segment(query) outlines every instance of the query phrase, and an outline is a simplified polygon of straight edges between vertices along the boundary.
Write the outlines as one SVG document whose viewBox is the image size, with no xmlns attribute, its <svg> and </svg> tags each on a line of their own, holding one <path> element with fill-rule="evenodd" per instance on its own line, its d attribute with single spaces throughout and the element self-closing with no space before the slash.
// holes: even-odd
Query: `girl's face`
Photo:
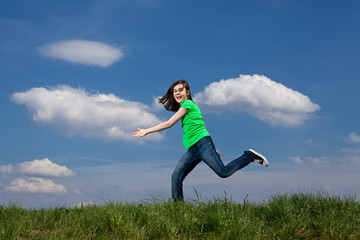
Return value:
<svg viewBox="0 0 360 240">
<path fill-rule="evenodd" d="M 182 101 L 187 100 L 190 93 L 190 91 L 186 89 L 183 85 L 184 84 L 180 84 L 176 85 L 173 89 L 173 95 L 176 101 L 180 104 Z"/>
</svg>

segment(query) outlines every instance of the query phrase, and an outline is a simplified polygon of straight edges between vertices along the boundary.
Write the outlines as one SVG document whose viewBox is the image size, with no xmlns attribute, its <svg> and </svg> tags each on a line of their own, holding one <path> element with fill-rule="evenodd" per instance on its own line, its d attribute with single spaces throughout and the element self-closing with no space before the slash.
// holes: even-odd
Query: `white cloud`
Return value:
<svg viewBox="0 0 360 240">
<path fill-rule="evenodd" d="M 360 136 L 358 135 L 354 132 L 352 132 L 349 136 L 350 141 L 354 143 L 360 143 Z"/>
<path fill-rule="evenodd" d="M 15 170 L 13 165 L 9 164 L 11 165 L 0 165 L 0 173 L 6 174 L 10 174 L 14 172 L 14 170 Z"/>
<path fill-rule="evenodd" d="M 26 178 L 17 178 L 11 182 L 9 186 L 6 187 L 6 190 L 13 192 L 34 193 L 54 193 L 63 194 L 67 192 L 66 188 L 62 185 L 56 184 L 52 181 L 48 179 L 45 179 L 37 177 L 30 177 Z"/>
<path fill-rule="evenodd" d="M 153 104 L 149 107 L 141 103 L 122 99 L 112 94 L 91 94 L 82 89 L 77 89 L 62 85 L 57 87 L 49 88 L 33 88 L 25 92 L 13 93 L 12 100 L 19 104 L 24 104 L 32 113 L 32 117 L 35 122 L 48 124 L 60 133 L 70 136 L 78 135 L 88 137 L 109 140 L 120 140 L 135 141 L 131 133 L 137 129 L 152 126 L 161 122 L 152 112 L 158 111 L 162 106 L 157 103 L 155 97 Z M 235 113 L 246 112 L 262 120 L 276 125 L 297 126 L 309 118 L 311 113 L 319 109 L 318 105 L 312 103 L 308 97 L 271 80 L 264 76 L 254 75 L 240 75 L 240 77 L 212 83 L 201 92 L 195 95 L 194 100 L 206 111 L 221 112 L 229 110 Z M 155 133 L 144 138 L 150 140 L 159 140 L 163 138 L 163 134 Z"/>
<path fill-rule="evenodd" d="M 295 126 L 302 124 L 308 118 L 310 113 L 314 112 L 321 108 L 316 104 L 312 103 L 308 97 L 281 84 L 271 80 L 265 76 L 255 75 L 241 75 L 237 78 L 233 78 L 212 83 L 204 89 L 204 91 L 196 94 L 194 100 L 205 110 L 220 113 L 226 111 L 231 111 L 235 113 L 246 112 L 259 119 L 270 123 L 274 125 Z"/>
<path fill-rule="evenodd" d="M 328 164 L 332 161 L 330 159 L 324 156 L 322 157 L 307 157 L 307 160 L 316 165 L 323 164 Z"/>
<path fill-rule="evenodd" d="M 94 41 L 78 40 L 70 40 L 68 41 L 61 41 L 47 44 L 39 48 L 40 53 L 45 56 L 51 58 L 60 59 L 68 62 L 89 65 L 93 65 L 101 67 L 107 67 L 111 65 L 115 62 L 123 58 L 124 54 L 121 48 L 117 47 L 113 47 L 103 43 Z"/>
<path fill-rule="evenodd" d="M 358 144 L 356 144 L 360 142 L 359 136 L 354 132 L 347 137 L 345 142 L 350 144 L 355 143 L 355 146 L 351 148 L 345 147 L 339 149 L 335 149 L 335 153 L 331 155 L 318 157 L 314 157 L 310 156 L 305 158 L 306 160 L 307 161 L 313 164 L 318 165 L 325 165 L 329 164 L 342 165 L 342 164 L 346 165 L 359 166 L 360 162 L 360 149 Z"/>
<path fill-rule="evenodd" d="M 164 106 L 160 103 L 159 104 L 159 99 L 163 96 L 156 96 L 158 97 L 153 97 L 153 103 L 151 107 L 152 111 L 157 112 L 163 110 L 164 110 Z"/>
<path fill-rule="evenodd" d="M 52 162 L 49 159 L 45 158 L 40 160 L 36 159 L 32 161 L 20 163 L 18 166 L 13 166 L 12 164 L 6 165 L 0 165 L 0 173 L 9 174 L 20 174 L 33 175 L 53 177 L 61 177 L 74 176 L 75 174 L 76 173 L 64 166 L 61 166 Z"/>
<path fill-rule="evenodd" d="M 119 98 L 112 94 L 91 94 L 81 89 L 75 89 L 68 86 L 59 86 L 51 89 L 41 88 L 33 88 L 25 92 L 13 93 L 12 100 L 19 104 L 23 104 L 33 113 L 32 117 L 35 122 L 49 124 L 59 132 L 69 136 L 77 135 L 108 140 L 114 140 L 121 139 L 131 141 L 135 141 L 131 133 L 137 129 L 137 127 L 141 128 L 151 126 L 160 123 L 160 120 L 153 114 L 148 111 L 149 107 L 143 104 L 126 100 Z M 146 139 L 155 140 L 163 139 L 163 134 L 155 133 L 146 137 Z"/>
<path fill-rule="evenodd" d="M 290 160 L 295 163 L 299 164 L 303 164 L 305 162 L 299 157 L 289 157 Z"/>
<path fill-rule="evenodd" d="M 52 176 L 55 177 L 72 176 L 76 174 L 71 170 L 64 166 L 61 166 L 51 162 L 49 159 L 45 158 L 40 160 L 36 159 L 30 162 L 24 162 L 19 165 L 19 169 L 21 173 L 32 175 Z"/>
</svg>

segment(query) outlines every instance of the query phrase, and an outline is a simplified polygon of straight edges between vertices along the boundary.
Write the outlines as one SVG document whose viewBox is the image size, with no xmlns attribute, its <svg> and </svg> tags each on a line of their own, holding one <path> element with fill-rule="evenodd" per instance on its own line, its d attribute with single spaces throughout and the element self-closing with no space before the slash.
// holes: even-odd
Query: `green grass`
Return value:
<svg viewBox="0 0 360 240">
<path fill-rule="evenodd" d="M 350 197 L 331 196 L 323 193 L 293 193 L 273 196 L 267 202 L 259 203 L 252 203 L 245 200 L 241 203 L 235 203 L 226 199 L 216 199 L 204 202 L 199 200 L 193 200 L 182 202 L 174 202 L 170 200 L 154 200 L 143 203 L 106 203 L 101 206 L 91 206 L 79 208 L 28 209 L 24 209 L 16 205 L 0 206 L 0 239 L 360 239 L 360 204 Z"/>
</svg>

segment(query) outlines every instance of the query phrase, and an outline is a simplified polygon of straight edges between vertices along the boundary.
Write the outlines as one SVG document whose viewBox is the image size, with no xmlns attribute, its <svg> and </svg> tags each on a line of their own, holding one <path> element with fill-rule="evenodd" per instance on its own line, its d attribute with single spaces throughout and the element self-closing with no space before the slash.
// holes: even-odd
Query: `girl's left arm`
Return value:
<svg viewBox="0 0 360 240">
<path fill-rule="evenodd" d="M 166 121 L 152 127 L 146 129 L 142 129 L 138 128 L 137 131 L 132 133 L 133 137 L 138 138 L 144 137 L 145 136 L 150 133 L 161 131 L 163 130 L 171 127 L 184 116 L 188 112 L 188 108 L 180 108 L 170 119 Z"/>
</svg>

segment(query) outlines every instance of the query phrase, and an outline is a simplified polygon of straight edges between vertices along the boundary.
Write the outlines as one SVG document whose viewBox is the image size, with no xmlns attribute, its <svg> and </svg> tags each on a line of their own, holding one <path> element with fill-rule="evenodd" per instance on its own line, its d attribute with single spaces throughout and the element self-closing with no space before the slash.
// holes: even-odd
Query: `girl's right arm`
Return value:
<svg viewBox="0 0 360 240">
<path fill-rule="evenodd" d="M 133 137 L 138 138 L 144 137 L 145 136 L 150 133 L 161 131 L 163 130 L 171 127 L 184 116 L 188 112 L 188 108 L 180 108 L 170 119 L 166 121 L 152 127 L 146 129 L 142 129 L 138 128 L 137 131 L 132 133 Z"/>
</svg>

